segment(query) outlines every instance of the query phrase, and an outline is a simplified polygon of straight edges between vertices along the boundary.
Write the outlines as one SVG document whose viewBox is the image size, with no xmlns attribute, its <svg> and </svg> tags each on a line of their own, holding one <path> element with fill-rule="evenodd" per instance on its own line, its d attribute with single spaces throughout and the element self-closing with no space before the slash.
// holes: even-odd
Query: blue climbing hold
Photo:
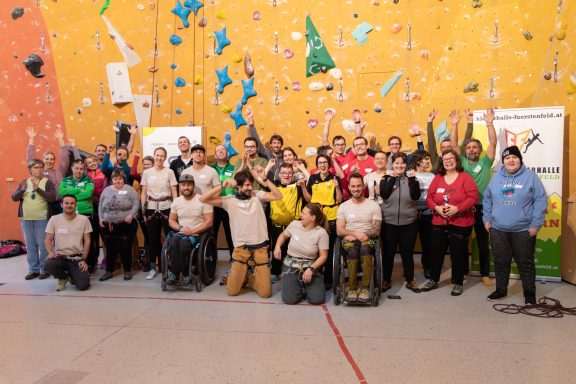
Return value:
<svg viewBox="0 0 576 384">
<path fill-rule="evenodd" d="M 252 79 L 246 80 L 242 80 L 243 92 L 243 96 L 241 100 L 241 104 L 246 104 L 247 100 L 252 97 L 256 96 L 257 94 L 256 90 L 253 87 L 254 81 L 254 77 L 250 78 Z"/>
<path fill-rule="evenodd" d="M 170 67 L 172 69 L 176 69 L 177 67 L 177 65 L 175 64 L 171 64 Z"/>
<path fill-rule="evenodd" d="M 233 147 L 231 143 L 231 135 L 229 132 L 225 132 L 224 138 L 224 142 L 223 144 L 227 151 L 228 155 L 228 159 L 229 159 L 234 156 L 238 155 L 238 153 Z"/>
<path fill-rule="evenodd" d="M 204 4 L 196 0 L 185 0 L 184 2 L 184 6 L 190 8 L 191 8 L 195 15 L 196 17 L 198 13 L 198 11 Z"/>
<path fill-rule="evenodd" d="M 220 94 L 222 94 L 226 86 L 232 83 L 232 81 L 228 74 L 228 66 L 225 66 L 223 69 L 219 70 L 215 70 L 219 83 L 216 90 Z"/>
<path fill-rule="evenodd" d="M 237 130 L 242 126 L 247 124 L 246 120 L 243 118 L 242 113 L 243 104 L 241 103 L 237 103 L 235 111 L 230 114 L 231 119 L 234 121 L 236 129 Z"/>
<path fill-rule="evenodd" d="M 177 46 L 181 44 L 182 42 L 182 38 L 179 36 L 175 34 L 171 35 L 169 40 L 172 45 Z"/>
<path fill-rule="evenodd" d="M 226 36 L 226 27 L 223 28 L 223 29 L 219 31 L 215 31 L 215 35 L 217 43 L 217 46 L 215 52 L 217 55 L 221 55 L 224 47 L 225 47 L 231 43 L 231 42 Z"/>
<path fill-rule="evenodd" d="M 177 114 L 182 114 L 182 110 L 180 109 L 176 109 L 175 112 Z"/>
<path fill-rule="evenodd" d="M 185 79 L 181 78 L 182 77 L 178 77 L 175 79 L 175 83 L 176 87 L 182 87 L 186 85 L 186 83 Z"/>
<path fill-rule="evenodd" d="M 184 27 L 187 28 L 191 25 L 188 21 L 189 14 L 190 14 L 192 10 L 188 8 L 182 6 L 180 0 L 177 0 L 176 7 L 171 10 L 171 14 L 172 13 L 179 17 L 182 21 Z"/>
</svg>

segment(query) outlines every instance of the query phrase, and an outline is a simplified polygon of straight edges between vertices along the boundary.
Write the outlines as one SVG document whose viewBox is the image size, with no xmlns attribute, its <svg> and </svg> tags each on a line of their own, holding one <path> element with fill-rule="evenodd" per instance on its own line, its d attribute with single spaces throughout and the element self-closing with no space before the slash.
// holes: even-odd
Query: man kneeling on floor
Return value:
<svg viewBox="0 0 576 384">
<path fill-rule="evenodd" d="M 265 214 L 262 203 L 281 199 L 282 195 L 274 184 L 264 176 L 257 176 L 258 183 L 268 188 L 271 192 L 258 191 L 254 192 L 252 185 L 254 178 L 252 174 L 245 171 L 240 171 L 234 175 L 234 179 L 228 179 L 220 186 L 214 188 L 201 196 L 200 201 L 222 208 L 228 212 L 234 248 L 232 256 L 232 266 L 227 281 L 227 291 L 229 296 L 235 296 L 239 294 L 245 283 L 261 297 L 266 298 L 271 297 L 271 278 L 268 254 L 269 241 Z M 235 195 L 220 197 L 221 188 L 235 187 Z M 254 273 L 247 272 L 249 267 L 253 269 Z"/>
<path fill-rule="evenodd" d="M 171 237 L 168 254 L 168 261 L 167 265 L 168 275 L 166 282 L 167 285 L 174 285 L 182 273 L 182 286 L 190 285 L 189 263 L 192 250 L 199 240 L 199 235 L 206 231 L 211 230 L 213 222 L 213 207 L 200 201 L 199 195 L 194 192 L 195 186 L 194 176 L 187 174 L 181 174 L 179 181 L 179 188 L 181 196 L 177 197 L 172 203 L 169 218 L 169 226 L 178 233 Z"/>
<path fill-rule="evenodd" d="M 338 236 L 342 237 L 342 248 L 346 255 L 348 274 L 348 290 L 347 301 L 352 302 L 357 301 L 366 302 L 370 299 L 369 288 L 372 275 L 372 270 L 374 250 L 374 243 L 372 239 L 378 236 L 382 220 L 382 212 L 377 202 L 364 197 L 364 184 L 362 175 L 358 173 L 351 173 L 348 187 L 352 198 L 339 206 L 336 223 Z M 362 270 L 362 289 L 358 293 L 357 286 L 357 275 L 359 262 L 361 262 Z"/>
<path fill-rule="evenodd" d="M 75 195 L 64 195 L 62 201 L 63 213 L 51 217 L 46 228 L 45 244 L 48 252 L 45 269 L 48 273 L 58 279 L 57 291 L 62 291 L 69 280 L 75 285 L 78 290 L 86 290 L 90 287 L 90 283 L 86 259 L 90 250 L 90 235 L 92 228 L 88 217 L 76 213 L 77 201 Z"/>
</svg>

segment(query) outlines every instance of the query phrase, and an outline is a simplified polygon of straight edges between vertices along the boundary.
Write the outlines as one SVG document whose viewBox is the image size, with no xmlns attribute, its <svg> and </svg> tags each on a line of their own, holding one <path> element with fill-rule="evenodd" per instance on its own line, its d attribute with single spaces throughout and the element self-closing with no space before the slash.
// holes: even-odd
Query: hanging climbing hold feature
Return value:
<svg viewBox="0 0 576 384">
<path fill-rule="evenodd" d="M 253 77 L 249 80 L 242 80 L 243 92 L 243 96 L 241 100 L 241 104 L 246 104 L 247 100 L 252 97 L 256 96 L 257 94 L 256 90 L 253 88 L 254 82 L 255 77 Z"/>
<path fill-rule="evenodd" d="M 217 93 L 222 94 L 226 86 L 232 83 L 232 81 L 228 74 L 228 66 L 226 66 L 220 70 L 215 70 L 219 83 L 216 89 Z"/>
<path fill-rule="evenodd" d="M 380 92 L 381 96 L 384 97 L 389 93 L 392 88 L 403 75 L 403 71 L 398 71 L 393 75 L 394 76 L 390 79 L 381 87 Z"/>
<path fill-rule="evenodd" d="M 191 8 L 195 15 L 196 17 L 198 13 L 198 10 L 204 6 L 204 4 L 196 0 L 187 0 L 183 2 L 185 7 Z"/>
<path fill-rule="evenodd" d="M 180 18 L 185 28 L 188 28 L 190 25 L 188 18 L 192 10 L 188 8 L 182 6 L 180 0 L 177 0 L 176 6 L 170 12 L 174 14 Z"/>
<path fill-rule="evenodd" d="M 44 63 L 41 57 L 35 54 L 33 54 L 26 57 L 23 61 L 23 63 L 27 70 L 36 78 L 42 78 L 46 75 L 41 72 L 41 68 Z"/>
<path fill-rule="evenodd" d="M 225 26 L 222 30 L 214 32 L 217 44 L 215 51 L 216 55 L 221 55 L 224 48 L 224 47 L 228 46 L 231 42 L 226 36 L 226 28 Z"/>
<path fill-rule="evenodd" d="M 244 71 L 247 77 L 251 79 L 254 74 L 254 70 L 251 62 L 251 58 L 249 53 L 248 52 L 245 56 L 244 61 Z"/>
<path fill-rule="evenodd" d="M 181 78 L 182 77 L 177 77 L 174 82 L 176 87 L 183 87 L 187 84 L 186 83 L 185 79 Z"/>
<path fill-rule="evenodd" d="M 306 76 L 310 77 L 320 72 L 323 66 L 330 70 L 336 66 L 314 25 L 309 14 L 306 19 Z"/>
<path fill-rule="evenodd" d="M 15 20 L 23 16 L 24 12 L 25 12 L 24 8 L 20 7 L 16 7 L 18 8 L 14 8 L 11 14 L 12 19 Z"/>
<path fill-rule="evenodd" d="M 228 159 L 239 154 L 238 153 L 232 146 L 231 141 L 231 135 L 229 132 L 225 132 L 224 137 L 224 142 L 223 144 L 226 149 L 228 153 Z"/>
</svg>

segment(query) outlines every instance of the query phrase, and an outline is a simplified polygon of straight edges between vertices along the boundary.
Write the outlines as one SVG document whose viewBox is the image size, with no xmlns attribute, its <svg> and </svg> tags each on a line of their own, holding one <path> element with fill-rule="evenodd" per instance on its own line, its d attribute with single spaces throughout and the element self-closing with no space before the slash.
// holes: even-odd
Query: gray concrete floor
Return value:
<svg viewBox="0 0 576 384">
<path fill-rule="evenodd" d="M 33 383 L 81 384 L 98 383 L 357 383 L 569 383 L 576 379 L 576 322 L 573 316 L 551 319 L 498 313 L 485 298 L 494 287 L 484 287 L 479 278 L 470 278 L 461 297 L 451 297 L 448 272 L 440 289 L 431 292 L 415 294 L 400 285 L 401 267 L 397 259 L 394 287 L 386 294 L 401 295 L 401 300 L 382 299 L 377 308 L 335 306 L 330 295 L 325 306 L 282 305 L 279 284 L 275 284 L 273 298 L 261 299 L 251 291 L 237 297 L 227 297 L 224 288 L 215 283 L 201 292 L 161 292 L 159 277 L 152 281 L 145 280 L 145 273 L 136 272 L 133 281 L 125 282 L 120 275 L 105 282 L 97 282 L 102 270 L 92 277 L 92 289 L 81 293 L 69 286 L 62 292 L 55 292 L 55 279 L 24 281 L 27 268 L 25 255 L 0 262 L 0 322 L 0 384 Z M 538 297 L 545 295 L 559 299 L 565 307 L 576 307 L 576 287 L 561 283 L 538 284 Z M 523 304 L 520 281 L 511 281 L 510 296 L 500 303 Z M 219 275 L 227 269 L 226 255 L 220 254 Z M 417 270 L 418 283 L 423 283 L 422 272 Z"/>
</svg>

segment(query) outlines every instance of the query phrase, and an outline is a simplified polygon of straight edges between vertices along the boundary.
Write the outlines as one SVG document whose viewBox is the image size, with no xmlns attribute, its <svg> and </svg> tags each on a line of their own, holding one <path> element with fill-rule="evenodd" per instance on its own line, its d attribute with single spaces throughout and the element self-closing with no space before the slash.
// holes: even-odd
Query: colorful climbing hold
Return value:
<svg viewBox="0 0 576 384">
<path fill-rule="evenodd" d="M 247 124 L 246 120 L 243 118 L 242 113 L 243 104 L 241 103 L 237 103 L 235 111 L 230 114 L 230 118 L 234 121 L 236 129 L 236 131 L 240 127 Z"/>
<path fill-rule="evenodd" d="M 188 8 L 182 6 L 180 0 L 177 0 L 176 6 L 170 12 L 174 14 L 180 18 L 182 22 L 184 27 L 187 28 L 190 26 L 188 19 L 189 15 L 190 14 L 192 10 Z"/>
<path fill-rule="evenodd" d="M 477 92 L 478 92 L 478 86 L 479 84 L 475 82 L 471 82 L 465 87 L 464 92 L 464 93 Z"/>
<path fill-rule="evenodd" d="M 223 144 L 226 149 L 228 153 L 228 159 L 239 154 L 238 153 L 232 146 L 231 141 L 231 135 L 229 132 L 225 132 L 224 137 L 224 142 Z"/>
<path fill-rule="evenodd" d="M 293 57 L 294 56 L 294 52 L 293 51 L 289 49 L 285 49 L 283 54 L 284 56 L 284 58 L 289 59 Z"/>
<path fill-rule="evenodd" d="M 204 27 L 207 25 L 207 19 L 206 17 L 202 17 L 198 22 L 198 26 L 203 28 Z"/>
<path fill-rule="evenodd" d="M 180 109 L 176 109 L 175 112 L 177 114 L 182 114 L 182 110 Z"/>
<path fill-rule="evenodd" d="M 171 70 L 172 69 L 176 69 L 177 68 L 177 64 L 174 63 L 170 65 Z"/>
<path fill-rule="evenodd" d="M 307 33 L 306 38 L 306 76 L 309 77 L 321 72 L 322 67 L 326 67 L 327 70 L 336 67 L 328 51 L 314 25 L 309 14 L 306 19 L 306 29 Z"/>
<path fill-rule="evenodd" d="M 176 87 L 183 87 L 187 84 L 186 83 L 185 79 L 181 78 L 182 77 L 177 77 L 174 82 Z"/>
<path fill-rule="evenodd" d="M 44 63 L 41 57 L 35 54 L 31 54 L 23 60 L 23 63 L 27 70 L 36 78 L 43 78 L 45 75 L 41 72 L 41 68 Z"/>
<path fill-rule="evenodd" d="M 216 18 L 221 19 L 223 20 L 227 18 L 227 15 L 225 11 L 223 10 L 218 10 L 216 14 Z"/>
<path fill-rule="evenodd" d="M 202 76 L 198 75 L 197 74 L 194 78 L 193 82 L 195 85 L 199 85 L 199 84 L 203 83 L 203 79 Z"/>
<path fill-rule="evenodd" d="M 220 70 L 215 70 L 219 83 L 216 89 L 216 91 L 220 94 L 222 94 L 226 86 L 232 83 L 232 81 L 228 74 L 228 66 L 226 66 Z"/>
<path fill-rule="evenodd" d="M 243 92 L 243 96 L 241 100 L 241 104 L 246 104 L 247 100 L 252 97 L 256 96 L 257 94 L 256 90 L 253 88 L 254 82 L 255 77 L 253 77 L 249 80 L 242 80 Z"/>
<path fill-rule="evenodd" d="M 226 36 L 226 28 L 225 26 L 222 30 L 214 32 L 217 43 L 217 46 L 215 52 L 217 55 L 221 55 L 224 47 L 228 46 L 231 42 Z"/>
<path fill-rule="evenodd" d="M 104 12 L 108 9 L 110 4 L 110 0 L 106 0 L 104 5 L 100 8 L 99 15 L 103 15 Z"/>
<path fill-rule="evenodd" d="M 182 38 L 179 36 L 175 34 L 174 34 L 170 36 L 169 40 L 172 45 L 177 46 L 181 44 L 182 42 Z"/>
<path fill-rule="evenodd" d="M 233 109 L 232 107 L 225 104 L 224 103 L 221 107 L 222 112 L 223 112 L 227 114 L 231 113 Z"/>
<path fill-rule="evenodd" d="M 328 91 L 332 91 L 334 88 L 334 87 L 333 83 L 328 83 L 326 86 L 326 90 Z"/>
<path fill-rule="evenodd" d="M 313 128 L 317 126 L 318 124 L 318 119 L 309 119 L 307 123 L 308 127 L 312 129 Z"/>
<path fill-rule="evenodd" d="M 25 12 L 24 8 L 20 7 L 15 7 L 17 8 L 14 8 L 11 14 L 12 19 L 15 20 L 23 16 L 24 12 Z"/>
<path fill-rule="evenodd" d="M 525 39 L 529 41 L 532 40 L 533 37 L 530 31 L 523 31 L 522 33 Z"/>
<path fill-rule="evenodd" d="M 232 59 L 232 61 L 235 63 L 239 63 L 243 61 L 241 60 L 243 60 L 241 56 L 237 54 L 233 54 Z"/>
<path fill-rule="evenodd" d="M 292 89 L 295 91 L 299 91 L 301 90 L 301 86 L 300 82 L 296 81 L 295 80 L 292 84 Z"/>
<path fill-rule="evenodd" d="M 199 9 L 204 6 L 204 4 L 196 0 L 185 0 L 184 2 L 184 6 L 192 9 L 195 15 L 196 17 Z"/>
<path fill-rule="evenodd" d="M 244 70 L 247 77 L 250 78 L 254 75 L 254 70 L 251 62 L 251 58 L 249 53 L 248 52 L 245 56 L 244 61 Z"/>
<path fill-rule="evenodd" d="M 252 16 L 253 20 L 258 21 L 261 19 L 261 15 L 259 11 L 254 11 Z"/>
</svg>

